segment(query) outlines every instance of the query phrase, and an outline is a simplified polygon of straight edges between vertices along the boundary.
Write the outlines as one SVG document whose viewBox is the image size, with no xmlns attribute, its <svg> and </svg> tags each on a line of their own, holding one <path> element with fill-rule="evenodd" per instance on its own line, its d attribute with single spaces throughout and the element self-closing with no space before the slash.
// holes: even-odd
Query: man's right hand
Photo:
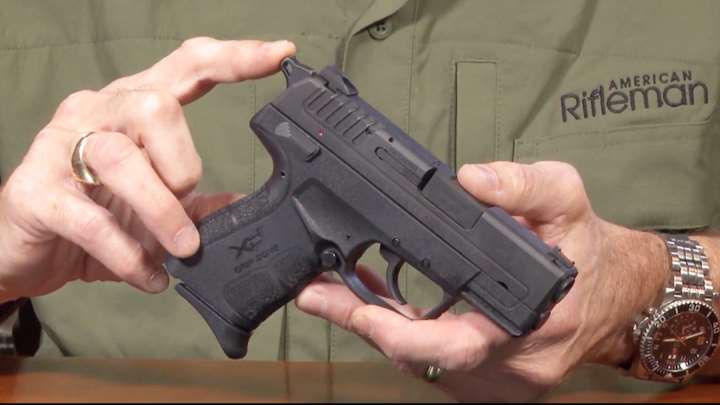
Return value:
<svg viewBox="0 0 720 405">
<path fill-rule="evenodd" d="M 145 71 L 115 81 L 99 91 L 84 90 L 73 94 L 62 102 L 49 124 L 38 133 L 23 160 L 0 190 L 0 302 L 47 294 L 74 280 L 109 280 L 124 281 L 146 292 L 159 292 L 167 289 L 168 277 L 161 264 L 167 252 L 184 258 L 191 255 L 199 248 L 199 234 L 193 222 L 239 197 L 232 194 L 200 195 L 192 192 L 201 177 L 202 167 L 181 107 L 204 95 L 218 83 L 260 78 L 276 72 L 282 59 L 294 54 L 295 48 L 291 42 L 219 41 L 208 38 L 196 38 L 187 41 L 175 51 Z M 94 187 L 79 183 L 73 178 L 70 157 L 77 141 L 90 131 L 95 132 L 86 139 L 85 161 L 103 185 Z"/>
</svg>

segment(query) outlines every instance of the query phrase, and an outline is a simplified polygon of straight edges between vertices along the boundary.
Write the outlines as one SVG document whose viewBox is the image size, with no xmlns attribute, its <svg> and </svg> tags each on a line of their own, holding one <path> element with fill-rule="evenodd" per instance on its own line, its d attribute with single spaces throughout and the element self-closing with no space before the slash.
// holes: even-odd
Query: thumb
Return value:
<svg viewBox="0 0 720 405">
<path fill-rule="evenodd" d="M 562 215 L 573 220 L 591 208 L 586 195 L 582 181 L 576 169 L 571 165 L 560 162 L 539 162 L 529 165 L 510 162 L 495 162 L 487 164 L 468 164 L 461 167 L 458 173 L 458 180 L 463 187 L 478 200 L 491 205 L 502 207 L 512 215 L 519 215 L 534 221 L 548 222 Z"/>
</svg>

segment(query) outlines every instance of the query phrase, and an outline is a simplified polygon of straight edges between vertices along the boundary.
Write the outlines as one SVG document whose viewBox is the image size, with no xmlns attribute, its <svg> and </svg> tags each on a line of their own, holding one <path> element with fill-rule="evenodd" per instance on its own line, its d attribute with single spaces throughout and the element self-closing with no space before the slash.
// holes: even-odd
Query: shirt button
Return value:
<svg viewBox="0 0 720 405">
<path fill-rule="evenodd" d="M 384 19 L 370 26 L 368 30 L 371 37 L 376 40 L 383 40 L 388 37 L 389 37 L 392 31 L 392 23 L 390 19 Z"/>
</svg>

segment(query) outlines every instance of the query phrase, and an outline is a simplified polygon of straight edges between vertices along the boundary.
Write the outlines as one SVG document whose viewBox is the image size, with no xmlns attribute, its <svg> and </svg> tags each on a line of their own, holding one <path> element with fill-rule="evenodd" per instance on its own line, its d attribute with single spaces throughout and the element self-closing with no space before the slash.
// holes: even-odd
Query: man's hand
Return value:
<svg viewBox="0 0 720 405">
<path fill-rule="evenodd" d="M 144 291 L 159 292 L 167 288 L 168 277 L 161 264 L 166 252 L 183 257 L 192 255 L 199 248 L 199 234 L 193 222 L 238 197 L 231 194 L 204 196 L 191 193 L 201 176 L 202 166 L 185 119 L 182 106 L 204 95 L 217 84 L 259 78 L 277 72 L 282 59 L 295 53 L 294 45 L 286 41 L 267 43 L 256 41 L 219 41 L 208 38 L 196 38 L 187 41 L 174 52 L 147 70 L 115 81 L 100 91 L 81 91 L 71 95 L 61 103 L 50 123 L 37 135 L 28 153 L 0 190 L 0 302 L 24 296 L 31 297 L 52 292 L 71 280 L 123 280 Z M 95 133 L 87 138 L 85 160 L 103 185 L 95 188 L 78 183 L 72 176 L 70 157 L 75 143 L 90 130 Z"/>
<path fill-rule="evenodd" d="M 575 261 L 579 273 L 575 284 L 568 296 L 556 307 L 543 327 L 527 336 L 513 339 L 479 312 L 471 312 L 458 315 L 447 313 L 435 320 L 411 321 L 391 311 L 362 303 L 342 284 L 320 277 L 299 295 L 296 302 L 300 309 L 325 318 L 363 337 L 380 350 L 400 368 L 421 376 L 429 364 L 450 370 L 437 381 L 439 385 L 459 400 L 500 400 L 521 401 L 535 398 L 558 383 L 576 366 L 585 361 L 619 364 L 631 355 L 628 337 L 635 314 L 646 308 L 655 300 L 669 273 L 664 244 L 660 238 L 652 234 L 625 229 L 602 220 L 592 210 L 580 177 L 572 166 L 556 162 L 541 162 L 531 165 L 498 162 L 486 165 L 465 165 L 458 173 L 459 182 L 481 202 L 502 207 L 551 245 L 559 245 L 567 257 Z M 364 272 L 368 279 L 372 273 Z"/>
</svg>

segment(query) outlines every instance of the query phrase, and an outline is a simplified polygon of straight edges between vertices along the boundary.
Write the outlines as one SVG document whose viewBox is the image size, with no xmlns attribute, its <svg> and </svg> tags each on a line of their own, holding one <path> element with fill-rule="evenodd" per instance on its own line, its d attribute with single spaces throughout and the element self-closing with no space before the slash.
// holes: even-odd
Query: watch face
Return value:
<svg viewBox="0 0 720 405">
<path fill-rule="evenodd" d="M 640 348 L 641 359 L 646 368 L 659 376 L 674 379 L 687 376 L 708 362 L 717 346 L 720 333 L 720 322 L 716 313 L 711 305 L 703 301 L 695 300 L 681 300 L 662 308 L 655 316 L 641 337 Z"/>
</svg>

